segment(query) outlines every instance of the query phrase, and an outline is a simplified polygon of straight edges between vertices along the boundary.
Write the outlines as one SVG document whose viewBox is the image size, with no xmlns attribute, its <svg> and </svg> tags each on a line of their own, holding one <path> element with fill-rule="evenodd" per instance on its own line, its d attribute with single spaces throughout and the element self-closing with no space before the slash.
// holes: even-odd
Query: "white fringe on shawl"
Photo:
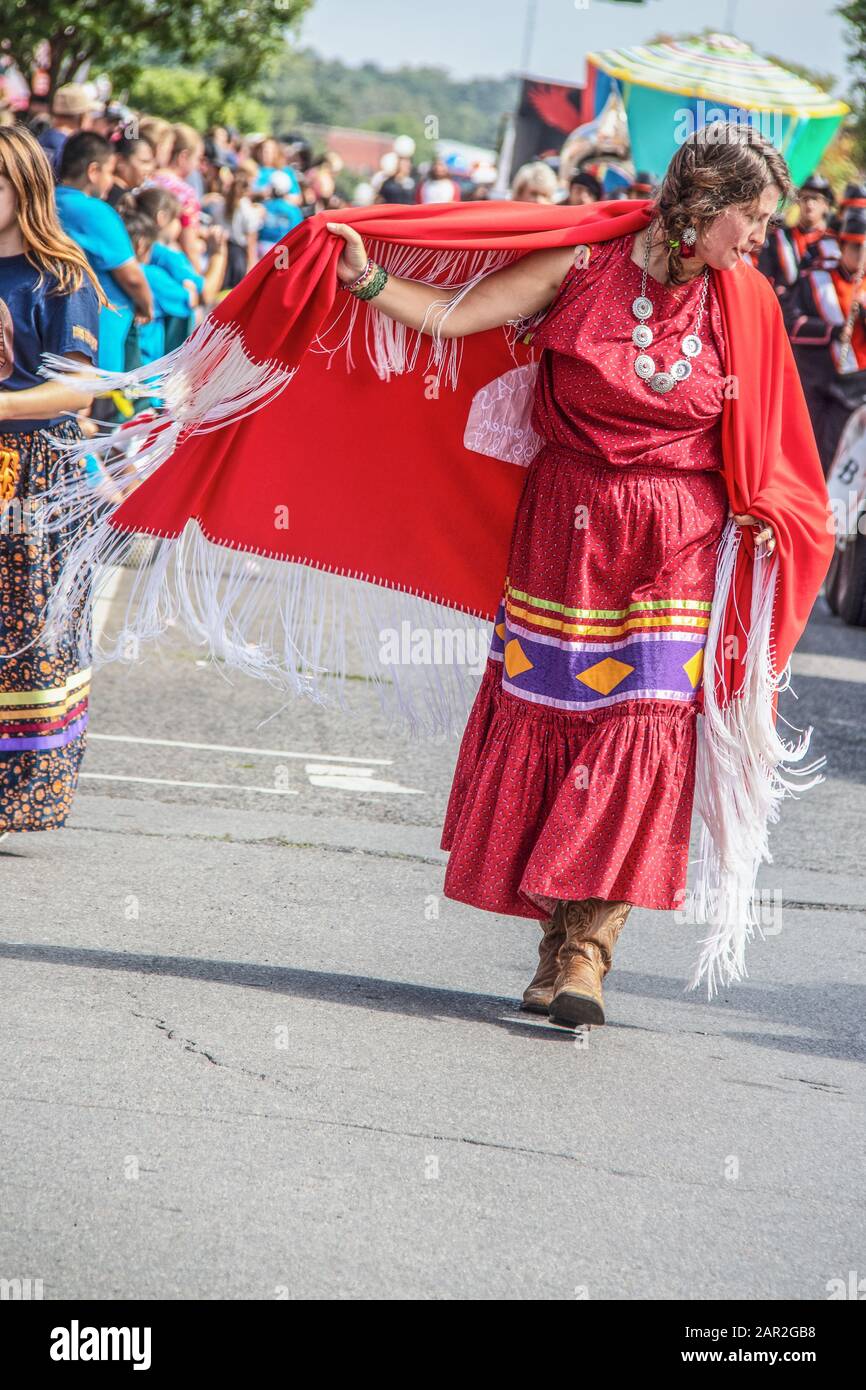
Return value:
<svg viewBox="0 0 866 1390">
<path fill-rule="evenodd" d="M 695 803 L 702 822 L 697 876 L 690 905 L 694 920 L 713 929 L 704 941 L 689 987 L 694 989 L 705 976 L 710 999 L 718 988 L 745 978 L 745 946 L 761 928 L 757 876 L 761 864 L 773 862 L 769 848 L 769 826 L 778 821 L 782 799 L 823 780 L 817 773 L 825 759 L 795 769 L 809 749 L 812 730 L 807 728 L 797 743 L 786 743 L 777 732 L 772 715 L 773 694 L 788 687 L 790 670 L 777 674 L 771 632 L 778 563 L 757 553 L 754 565 L 750 615 L 745 615 L 748 630 L 743 687 L 724 707 L 717 703 L 714 674 L 722 665 L 723 622 L 740 541 L 740 528 L 731 519 L 720 539 L 714 597 L 710 617 L 704 664 L 704 707 L 699 726 Z"/>
<path fill-rule="evenodd" d="M 129 372 L 113 372 L 95 367 L 83 369 L 80 361 L 45 353 L 40 366 L 41 375 L 67 383 L 72 376 L 85 393 L 100 395 L 116 390 L 135 398 L 153 398 L 161 402 L 156 421 L 152 415 L 133 420 L 121 430 L 112 427 L 93 437 L 75 441 L 53 439 L 54 446 L 67 464 L 75 464 L 90 455 L 97 459 L 105 475 L 120 486 L 142 482 L 174 453 L 181 433 L 207 433 L 240 420 L 263 407 L 289 384 L 296 370 L 272 362 L 258 363 L 247 354 L 240 330 L 207 318 L 187 341 L 158 361 Z M 75 477 L 68 466 L 64 471 L 65 480 L 45 495 L 43 521 L 45 528 L 74 532 L 105 508 L 109 493 L 96 489 L 82 468 Z"/>
<path fill-rule="evenodd" d="M 140 658 L 146 645 L 171 628 L 179 628 L 201 645 L 205 654 L 225 669 L 266 680 L 276 689 L 345 708 L 346 681 L 362 679 L 372 683 L 387 721 L 415 736 L 453 735 L 462 731 L 489 651 L 490 622 L 453 610 L 431 596 L 383 587 L 374 577 L 358 572 L 329 572 L 295 560 L 253 554 L 216 543 L 191 520 L 180 537 L 157 540 L 151 562 L 130 571 L 131 587 L 123 616 L 92 654 L 93 665 Z M 76 614 L 85 614 L 128 551 L 133 537 L 103 523 L 78 538 L 48 603 L 42 643 L 67 634 Z M 88 663 L 87 623 L 78 626 L 81 660 Z"/>
<path fill-rule="evenodd" d="M 192 519 L 179 538 L 160 537 L 151 563 L 135 572 L 122 629 L 91 656 L 94 664 L 136 655 L 169 627 L 182 626 L 224 667 L 265 679 L 280 689 L 342 704 L 346 680 L 361 677 L 375 685 L 385 717 L 414 734 L 454 735 L 464 726 L 489 647 L 489 621 L 449 608 L 437 594 L 390 589 L 374 574 L 317 570 L 304 555 L 253 554 L 233 548 L 220 537 L 206 536 Z M 43 357 L 42 375 L 66 381 L 72 375 L 84 390 L 100 394 L 113 389 L 159 401 L 157 416 L 74 443 L 54 441 L 68 463 L 95 456 L 107 481 L 100 487 L 69 469 L 45 500 L 44 528 L 62 530 L 70 546 L 60 579 L 51 595 L 40 640 L 49 643 L 78 622 L 83 659 L 87 627 L 80 620 L 129 549 L 130 537 L 108 524 L 107 514 L 120 489 L 145 480 L 173 454 L 180 436 L 211 431 L 261 408 L 290 382 L 294 371 L 249 357 L 240 330 L 207 319 L 183 345 L 160 360 L 129 373 L 109 373 L 58 356 Z M 515 252 L 447 252 L 370 241 L 368 251 L 392 273 L 442 285 L 447 294 L 428 313 L 428 333 L 406 328 L 369 307 L 363 322 L 366 352 L 381 380 L 416 368 L 422 348 L 428 351 L 426 369 L 453 388 L 457 382 L 463 340 L 442 337 L 443 318 L 481 278 L 517 258 Z M 352 369 L 361 300 L 339 293 L 332 316 L 311 347 L 332 356 L 344 349 L 346 370 Z M 516 324 L 503 330 L 507 342 L 513 341 Z"/>
<path fill-rule="evenodd" d="M 161 539 L 153 562 L 135 576 L 125 620 L 112 649 L 94 659 L 124 657 L 175 624 L 183 624 L 220 663 L 296 693 L 341 701 L 346 679 L 360 673 L 376 685 L 385 713 L 415 733 L 459 733 L 474 697 L 484 651 L 477 623 L 443 604 L 436 595 L 400 593 L 364 573 L 336 575 L 313 568 L 304 557 L 258 556 L 229 548 L 190 521 L 180 539 Z M 777 564 L 756 558 L 743 688 L 725 708 L 717 706 L 712 673 L 721 657 L 722 624 L 739 541 L 739 529 L 732 521 L 722 537 L 706 652 L 705 704 L 700 726 L 695 802 L 702 821 L 700 863 L 691 907 L 695 920 L 710 927 L 689 986 L 707 978 L 708 994 L 745 976 L 744 945 L 761 931 L 756 881 L 760 864 L 771 861 L 767 834 L 785 797 L 822 779 L 795 780 L 815 773 L 822 763 L 794 770 L 808 749 L 811 730 L 796 745 L 783 742 L 773 725 L 772 696 L 787 680 L 776 672 L 770 636 Z M 82 378 L 81 364 L 62 358 L 45 358 L 44 375 L 63 380 L 71 373 L 96 393 L 114 389 L 161 398 L 160 433 L 147 444 L 154 422 L 136 422 L 123 431 L 60 447 L 68 460 L 95 454 L 110 479 L 143 481 L 171 455 L 182 432 L 205 432 L 258 409 L 287 386 L 293 371 L 249 358 L 238 330 L 205 321 L 187 342 L 159 362 L 129 374 L 93 371 Z M 74 538 L 66 566 L 49 603 L 44 641 L 70 625 L 125 553 L 130 539 L 106 523 L 106 496 L 83 479 L 54 489 L 47 521 Z M 387 318 L 372 308 L 365 320 L 365 350 L 381 379 L 416 368 L 423 346 L 428 350 L 426 369 L 455 386 L 463 344 L 442 334 L 447 305 L 444 297 L 429 312 L 430 337 Z M 514 253 L 438 251 L 371 242 L 370 254 L 389 271 L 459 290 L 455 303 L 480 279 L 514 259 Z M 526 464 L 533 451 L 517 390 L 497 394 L 494 382 L 489 398 L 479 401 L 473 428 L 489 442 L 485 452 Z M 332 318 L 311 348 L 332 355 L 343 350 L 350 370 L 360 300 L 339 296 Z M 403 632 L 408 623 L 411 658 L 390 665 L 383 658 L 383 635 Z M 424 638 L 436 640 L 459 658 L 451 663 L 424 659 Z M 510 427 L 498 432 L 492 417 L 498 402 L 508 410 Z M 527 328 L 517 320 L 504 330 L 508 342 Z M 528 369 L 510 386 L 528 385 L 533 374 Z"/>
</svg>

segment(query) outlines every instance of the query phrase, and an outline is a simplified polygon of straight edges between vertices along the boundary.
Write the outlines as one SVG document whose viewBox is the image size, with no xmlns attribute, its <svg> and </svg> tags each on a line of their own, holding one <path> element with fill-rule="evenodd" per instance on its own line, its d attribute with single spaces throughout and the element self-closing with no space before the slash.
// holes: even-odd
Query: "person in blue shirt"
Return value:
<svg viewBox="0 0 866 1390">
<path fill-rule="evenodd" d="M 147 324 L 152 316 L 152 295 L 121 218 L 105 200 L 114 182 L 115 155 L 108 141 L 94 132 L 80 132 L 67 140 L 62 152 L 58 186 L 55 190 L 57 213 L 63 229 L 85 252 L 111 306 L 100 309 L 98 367 L 113 371 L 123 371 L 130 365 L 126 353 L 127 340 L 134 323 Z"/>
<path fill-rule="evenodd" d="M 154 311 L 152 321 L 139 330 L 139 341 L 142 364 L 146 364 L 162 356 L 176 344 L 167 340 L 167 328 L 171 331 L 173 320 L 180 320 L 186 329 L 191 325 L 193 304 L 197 296 L 193 284 L 178 277 L 181 267 L 171 263 L 174 259 L 188 260 L 181 252 L 173 252 L 158 241 L 158 227 L 154 220 L 135 208 L 131 207 L 123 212 L 124 222 L 137 257 L 142 266 L 153 296 Z M 168 268 L 165 260 L 161 259 L 160 252 L 169 252 Z M 196 274 L 190 265 L 191 279 Z"/>
<path fill-rule="evenodd" d="M 190 280 L 200 295 L 204 284 L 204 276 L 196 270 L 189 258 L 179 245 L 179 238 L 182 228 L 180 203 L 168 190 L 159 186 L 149 185 L 140 188 L 125 197 L 119 209 L 122 216 L 132 210 L 144 213 L 157 227 L 157 239 L 153 245 L 151 259 L 155 264 L 159 264 L 180 281 Z"/>
<path fill-rule="evenodd" d="M 0 836 L 62 827 L 71 808 L 86 740 L 90 670 L 88 609 L 82 609 L 82 637 L 68 631 L 47 642 L 43 636 L 44 611 L 74 538 L 73 523 L 45 526 L 45 494 L 71 496 L 80 485 L 85 466 L 81 458 L 84 435 L 77 413 L 87 408 L 93 397 L 73 379 L 48 380 L 39 372 L 45 353 L 56 354 L 81 365 L 83 373 L 95 363 L 98 350 L 98 314 L 105 295 L 82 250 L 60 228 L 54 206 L 54 179 L 48 156 L 24 125 L 0 128 Z"/>
<path fill-rule="evenodd" d="M 143 213 L 156 225 L 157 237 L 150 250 L 148 264 L 168 274 L 180 290 L 174 303 L 187 305 L 186 309 L 177 308 L 165 317 L 165 351 L 169 352 L 182 343 L 194 328 L 194 308 L 208 308 L 215 300 L 224 280 L 227 253 L 225 236 L 221 228 L 209 228 L 203 238 L 208 258 L 205 273 L 199 273 L 177 243 L 180 230 L 180 206 L 177 199 L 163 187 L 147 186 L 126 197 L 118 207 L 125 220 L 131 212 Z M 154 283 L 146 265 L 145 272 L 150 283 Z"/>
<path fill-rule="evenodd" d="M 259 254 L 263 255 L 276 243 L 289 233 L 304 218 L 300 207 L 289 201 L 290 188 L 288 179 L 282 171 L 276 171 L 271 176 L 268 195 L 263 203 L 264 217 L 258 232 Z"/>
<path fill-rule="evenodd" d="M 260 167 L 253 188 L 253 197 L 260 198 L 267 196 L 274 173 L 283 174 L 289 182 L 285 192 L 291 202 L 301 205 L 300 187 L 294 170 L 283 161 L 281 143 L 269 136 L 253 149 L 253 157 Z"/>
</svg>

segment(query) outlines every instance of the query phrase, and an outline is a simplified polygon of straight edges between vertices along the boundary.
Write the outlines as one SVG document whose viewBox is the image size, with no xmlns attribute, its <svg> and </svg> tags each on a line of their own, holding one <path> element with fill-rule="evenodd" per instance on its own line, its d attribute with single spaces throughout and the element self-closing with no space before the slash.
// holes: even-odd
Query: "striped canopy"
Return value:
<svg viewBox="0 0 866 1390">
<path fill-rule="evenodd" d="M 588 54 L 588 86 L 592 86 L 594 111 L 600 110 L 613 86 L 621 92 L 628 119 L 634 165 L 660 178 L 677 147 L 688 134 L 715 119 L 740 120 L 756 125 L 786 156 L 795 183 L 800 183 L 815 167 L 849 107 L 803 78 L 754 52 L 747 44 L 731 35 L 714 34 L 702 37 Z"/>
</svg>

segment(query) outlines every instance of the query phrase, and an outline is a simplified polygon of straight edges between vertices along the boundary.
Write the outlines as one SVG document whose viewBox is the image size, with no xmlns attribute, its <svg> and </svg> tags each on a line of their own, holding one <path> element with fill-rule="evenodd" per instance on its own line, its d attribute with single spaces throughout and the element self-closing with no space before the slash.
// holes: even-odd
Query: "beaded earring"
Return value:
<svg viewBox="0 0 866 1390">
<path fill-rule="evenodd" d="M 667 244 L 680 252 L 681 259 L 686 260 L 695 255 L 695 242 L 699 239 L 694 227 L 687 227 L 681 236 L 668 236 Z"/>
<path fill-rule="evenodd" d="M 682 259 L 687 259 L 695 256 L 695 246 L 697 238 L 697 232 L 695 226 L 689 226 L 683 232 L 680 241 L 680 255 Z"/>
</svg>

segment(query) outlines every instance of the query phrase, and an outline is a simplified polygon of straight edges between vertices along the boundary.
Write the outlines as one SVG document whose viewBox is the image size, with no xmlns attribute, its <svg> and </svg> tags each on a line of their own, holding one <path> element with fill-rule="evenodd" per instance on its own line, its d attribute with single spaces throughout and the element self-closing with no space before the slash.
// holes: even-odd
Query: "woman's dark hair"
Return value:
<svg viewBox="0 0 866 1390">
<path fill-rule="evenodd" d="M 655 205 L 662 222 L 666 239 L 678 242 L 687 226 L 711 220 L 729 206 L 753 204 L 768 187 L 776 185 L 783 200 L 792 196 L 793 186 L 786 161 L 776 147 L 751 125 L 734 122 L 716 122 L 701 128 L 688 137 L 673 156 L 655 199 Z M 684 283 L 679 245 L 668 245 L 667 255 L 669 276 L 673 283 Z"/>
<path fill-rule="evenodd" d="M 153 144 L 144 136 L 140 134 L 133 136 L 123 136 L 112 143 L 112 149 L 118 158 L 127 159 L 134 155 L 139 146 L 146 145 L 153 153 Z"/>
<path fill-rule="evenodd" d="M 569 184 L 570 187 L 581 186 L 586 188 L 594 196 L 596 200 L 601 200 L 603 196 L 603 186 L 601 182 L 597 177 L 587 170 L 578 170 L 572 174 Z"/>
</svg>

